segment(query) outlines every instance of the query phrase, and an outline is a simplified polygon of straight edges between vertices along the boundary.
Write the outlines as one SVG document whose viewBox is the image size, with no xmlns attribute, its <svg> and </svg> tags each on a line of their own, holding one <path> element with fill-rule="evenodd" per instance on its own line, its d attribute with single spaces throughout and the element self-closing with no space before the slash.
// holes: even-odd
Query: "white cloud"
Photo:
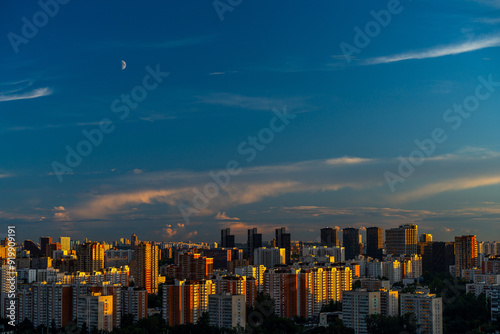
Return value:
<svg viewBox="0 0 500 334">
<path fill-rule="evenodd" d="M 424 51 L 414 51 L 406 53 L 387 56 L 373 58 L 366 60 L 365 64 L 369 65 L 389 63 L 415 59 L 424 59 L 441 57 L 450 55 L 454 55 L 483 49 L 487 48 L 500 46 L 500 36 L 491 36 L 480 39 L 452 45 L 435 47 Z"/>
<path fill-rule="evenodd" d="M 70 220 L 69 212 L 67 212 L 65 208 L 62 206 L 56 206 L 51 210 L 55 212 L 54 213 L 53 219 L 57 221 L 66 221 Z"/>
<path fill-rule="evenodd" d="M 327 164 L 334 165 L 342 165 L 357 164 L 369 162 L 374 161 L 371 159 L 360 158 L 354 157 L 343 157 L 341 158 L 329 159 L 325 161 Z"/>
<path fill-rule="evenodd" d="M 52 90 L 50 88 L 46 87 L 44 88 L 34 89 L 34 90 L 22 93 L 11 94 L 7 93 L 7 94 L 0 93 L 0 102 L 13 101 L 17 100 L 32 99 L 40 97 L 47 96 L 52 94 Z"/>
</svg>

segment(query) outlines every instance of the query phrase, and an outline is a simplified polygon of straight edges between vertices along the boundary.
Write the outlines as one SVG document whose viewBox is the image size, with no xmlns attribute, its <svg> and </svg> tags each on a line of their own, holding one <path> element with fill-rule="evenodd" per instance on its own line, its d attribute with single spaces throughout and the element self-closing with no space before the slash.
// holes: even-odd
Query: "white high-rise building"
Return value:
<svg viewBox="0 0 500 334">
<path fill-rule="evenodd" d="M 417 333 L 422 334 L 443 334 L 443 313 L 442 298 L 432 294 L 418 292 L 409 294 L 405 293 L 400 295 L 400 314 L 404 315 L 407 313 L 413 313 L 416 318 L 416 322 L 418 326 Z"/>
<path fill-rule="evenodd" d="M 235 295 L 228 292 L 224 292 L 220 294 L 209 295 L 208 309 L 210 321 L 210 325 L 222 328 L 227 328 L 231 329 L 236 327 L 240 327 L 244 328 L 246 323 L 246 312 L 245 295 Z"/>
<path fill-rule="evenodd" d="M 263 265 L 267 268 L 272 268 L 276 265 L 285 264 L 286 258 L 286 248 L 271 248 L 261 247 L 263 248 L 258 248 L 254 250 L 254 265 L 257 266 Z"/>
<path fill-rule="evenodd" d="M 79 329 L 86 323 L 89 333 L 94 328 L 100 331 L 107 331 L 111 332 L 113 329 L 113 295 L 106 296 L 102 296 L 101 293 L 93 293 L 90 295 L 82 295 L 78 297 L 77 303 L 78 313 L 77 322 Z"/>
<path fill-rule="evenodd" d="M 0 313 L 1 317 L 6 318 L 7 312 L 8 314 L 7 308 L 10 307 L 10 303 L 12 292 L 16 290 L 17 282 L 17 271 L 11 270 L 9 265 L 5 264 L 0 267 L 0 280 L 1 278 L 0 287 L 0 293 L 1 311 Z"/>
<path fill-rule="evenodd" d="M 360 290 L 356 291 L 343 291 L 342 305 L 343 321 L 345 326 L 354 330 L 355 334 L 369 334 L 365 320 L 368 315 L 377 314 L 381 314 L 381 299 L 380 292 L 369 292 L 365 290 Z"/>
<path fill-rule="evenodd" d="M 334 257 L 335 262 L 344 262 L 345 260 L 345 248 L 343 247 L 338 247 L 314 246 L 312 247 L 304 247 L 302 251 L 302 256 L 306 256 L 311 255 L 315 257 L 324 257 L 327 255 L 331 257 Z"/>
<path fill-rule="evenodd" d="M 491 319 L 494 323 L 495 322 L 500 320 L 500 285 L 497 285 L 492 288 L 490 292 L 491 300 Z"/>
<path fill-rule="evenodd" d="M 250 277 L 254 277 L 256 280 L 257 284 L 257 288 L 259 292 L 263 292 L 264 280 L 264 272 L 266 271 L 266 267 L 262 265 L 258 266 L 253 266 L 249 265 L 249 266 L 235 268 L 235 274 L 241 276 Z"/>
<path fill-rule="evenodd" d="M 399 314 L 399 292 L 396 290 L 388 290 L 384 289 L 380 291 L 381 297 L 381 314 L 384 316 L 398 316 Z"/>
<path fill-rule="evenodd" d="M 401 262 L 397 261 L 399 260 L 394 259 L 394 260 L 382 262 L 383 270 L 383 276 L 389 278 L 391 284 L 402 281 Z"/>
</svg>

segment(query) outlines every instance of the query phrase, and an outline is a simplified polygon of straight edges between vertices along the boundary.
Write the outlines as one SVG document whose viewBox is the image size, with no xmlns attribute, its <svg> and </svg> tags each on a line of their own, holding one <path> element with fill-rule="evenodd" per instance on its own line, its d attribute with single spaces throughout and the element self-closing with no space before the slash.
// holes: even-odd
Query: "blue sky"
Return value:
<svg viewBox="0 0 500 334">
<path fill-rule="evenodd" d="M 211 1 L 140 3 L 130 1 L 86 2 L 68 1 L 27 37 L 25 25 L 44 18 L 39 3 L 4 2 L 1 14 L 0 75 L 0 222 L 18 226 L 18 238 L 38 239 L 40 235 L 111 240 L 137 233 L 141 239 L 177 241 L 218 241 L 220 228 L 232 227 L 238 243 L 245 240 L 248 227 L 258 227 L 269 240 L 275 227 L 286 226 L 292 233 L 292 239 L 317 240 L 321 226 L 380 226 L 387 229 L 403 223 L 418 223 L 421 232 L 434 234 L 436 240 L 452 240 L 455 235 L 476 234 L 480 240 L 499 240 L 500 200 L 500 144 L 499 83 L 500 1 L 400 1 L 319 2 L 284 1 L 243 1 L 220 15 Z M 86 138 L 81 131 L 98 131 L 102 119 L 110 119 L 112 128 L 82 161 L 58 177 L 53 167 L 55 161 L 65 166 L 68 146 L 74 149 Z M 414 142 L 429 139 L 436 128 L 446 136 L 418 166 L 391 189 L 385 176 L 398 175 L 399 157 L 407 158 L 418 148 Z M 145 76 L 154 83 L 148 68 L 168 73 L 146 97 L 121 120 L 112 102 L 141 89 Z M 203 208 L 194 206 L 195 194 L 213 181 L 209 174 L 225 171 L 229 161 L 238 162 L 238 172 Z M 374 32 L 348 63 L 340 45 L 356 46 L 356 26 L 364 33 L 374 19 L 372 12 L 385 11 L 395 5 L 389 24 Z M 286 110 L 290 117 L 249 160 L 250 136 L 268 135 L 271 122 Z M 480 101 L 467 118 L 447 110 L 465 102 Z M 178 206 L 194 209 L 186 220 Z M 487 98 L 473 100 L 478 90 Z M 121 70 L 122 59 L 128 66 Z"/>
</svg>

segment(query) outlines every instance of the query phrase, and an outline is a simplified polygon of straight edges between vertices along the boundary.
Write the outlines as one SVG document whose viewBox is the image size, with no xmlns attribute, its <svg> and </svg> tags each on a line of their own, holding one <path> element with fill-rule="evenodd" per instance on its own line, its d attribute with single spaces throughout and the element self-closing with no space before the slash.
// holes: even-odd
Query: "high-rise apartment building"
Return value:
<svg viewBox="0 0 500 334">
<path fill-rule="evenodd" d="M 190 281 L 178 280 L 168 281 L 163 285 L 163 318 L 169 326 L 173 326 L 190 323 L 197 323 L 202 313 L 208 311 L 208 299 L 209 295 L 215 294 L 215 284 L 210 280 Z"/>
<path fill-rule="evenodd" d="M 406 224 L 400 226 L 396 228 L 386 230 L 386 253 L 398 256 L 401 255 L 412 255 L 417 254 L 417 244 L 418 226 L 411 224 Z"/>
<path fill-rule="evenodd" d="M 122 300 L 122 315 L 131 314 L 134 316 L 134 322 L 144 318 L 148 317 L 148 294 L 147 290 L 141 288 L 133 287 L 123 287 L 121 292 Z"/>
<path fill-rule="evenodd" d="M 166 269 L 168 277 L 175 278 L 181 280 L 187 279 L 188 280 L 199 280 L 208 279 L 212 275 L 213 271 L 213 259 L 202 256 L 198 253 L 191 251 L 184 251 L 176 254 L 176 264 L 168 266 Z"/>
<path fill-rule="evenodd" d="M 343 324 L 347 327 L 353 329 L 355 334 L 367 334 L 369 333 L 367 328 L 366 317 L 373 314 L 381 314 L 381 301 L 380 292 L 357 290 L 359 291 L 347 291 L 343 292 L 342 305 Z"/>
<path fill-rule="evenodd" d="M 253 266 L 249 265 L 248 266 L 240 267 L 235 269 L 235 274 L 240 276 L 244 276 L 247 277 L 247 280 L 251 277 L 255 278 L 258 292 L 262 292 L 263 291 L 264 279 L 264 273 L 266 269 L 266 267 L 262 265 L 257 266 Z"/>
<path fill-rule="evenodd" d="M 305 257 L 311 256 L 320 258 L 328 256 L 333 257 L 335 262 L 345 262 L 345 247 L 328 247 L 324 246 L 322 247 L 314 246 L 311 247 L 303 247 L 302 252 L 302 256 Z"/>
<path fill-rule="evenodd" d="M 381 307 L 381 315 L 386 316 L 399 316 L 399 294 L 398 290 L 394 290 L 380 289 Z"/>
<path fill-rule="evenodd" d="M 381 259 L 383 254 L 383 229 L 378 227 L 368 227 L 366 230 L 366 255 L 370 257 L 375 258 Z"/>
<path fill-rule="evenodd" d="M 132 274 L 134 278 L 135 285 L 146 289 L 150 293 L 156 294 L 158 291 L 158 275 L 159 277 L 158 268 L 158 246 L 154 244 L 146 242 L 142 242 L 135 246 L 134 260 L 132 262 Z"/>
<path fill-rule="evenodd" d="M 432 242 L 433 240 L 432 234 L 423 233 L 420 237 L 419 240 L 420 238 L 419 242 Z"/>
<path fill-rule="evenodd" d="M 52 237 L 40 237 L 40 249 L 43 255 L 43 256 L 48 257 L 46 256 L 51 256 L 51 254 L 47 254 L 47 245 L 51 244 L 52 242 Z"/>
<path fill-rule="evenodd" d="M 361 254 L 361 249 L 359 229 L 357 228 L 343 228 L 343 246 L 345 249 L 345 260 L 351 260 L 355 258 L 355 257 Z"/>
<path fill-rule="evenodd" d="M 264 274 L 264 293 L 270 296 L 275 302 L 275 311 L 278 316 L 283 317 L 287 317 L 302 316 L 308 318 L 318 316 L 322 306 L 327 304 L 331 300 L 338 301 L 342 301 L 342 292 L 347 291 L 352 289 L 352 273 L 349 267 L 341 266 L 329 266 L 331 267 L 302 269 L 292 268 L 283 268 L 267 269 Z"/>
<path fill-rule="evenodd" d="M 68 252 L 70 252 L 71 248 L 71 238 L 69 237 L 60 237 L 59 240 L 59 242 L 61 246 L 61 250 Z"/>
<path fill-rule="evenodd" d="M 50 244 L 46 245 L 46 253 L 48 257 L 54 258 L 54 251 L 56 251 L 61 250 L 61 246 L 60 243 L 48 243 Z"/>
<path fill-rule="evenodd" d="M 78 261 L 78 265 L 79 271 L 86 272 L 90 272 L 98 271 L 104 268 L 104 257 L 105 251 L 104 246 L 98 242 L 88 242 L 80 245 L 77 253 Z"/>
<path fill-rule="evenodd" d="M 455 259 L 454 242 L 430 242 L 418 242 L 417 254 L 422 256 L 422 271 L 425 272 L 427 271 L 432 273 L 445 272 L 449 272 L 449 266 L 454 265 L 455 263 Z"/>
<path fill-rule="evenodd" d="M 283 227 L 275 230 L 275 244 L 274 246 L 278 248 L 284 248 L 286 252 L 285 257 L 285 263 L 289 264 L 290 262 L 291 264 L 291 235 L 290 233 L 286 233 L 286 229 L 287 228 Z"/>
<path fill-rule="evenodd" d="M 495 285 L 497 286 L 493 286 L 490 292 L 491 302 L 491 320 L 492 322 L 496 322 L 500 321 L 500 285 Z"/>
<path fill-rule="evenodd" d="M 40 256 L 44 255 L 43 254 L 40 248 L 31 240 L 28 239 L 24 241 L 24 249 L 28 251 L 30 251 L 30 255 L 35 257 Z"/>
<path fill-rule="evenodd" d="M 232 259 L 232 255 L 233 255 L 232 249 L 220 248 L 216 248 L 212 249 L 203 249 L 202 251 L 202 255 L 208 258 L 212 258 L 213 260 L 213 268 L 216 269 L 228 269 L 228 263 L 233 260 Z"/>
<path fill-rule="evenodd" d="M 130 245 L 132 249 L 136 247 L 134 246 L 137 246 L 140 242 L 136 234 L 135 233 L 131 235 L 130 244 Z"/>
<path fill-rule="evenodd" d="M 483 273 L 496 274 L 500 274 L 500 256 L 491 256 L 484 259 L 481 264 L 482 270 Z"/>
<path fill-rule="evenodd" d="M 235 247 L 235 236 L 230 234 L 230 228 L 226 228 L 226 229 L 221 230 L 221 245 L 219 245 L 223 248 L 231 248 Z"/>
<path fill-rule="evenodd" d="M 229 292 L 224 292 L 220 294 L 214 294 L 209 296 L 209 306 L 208 308 L 210 325 L 218 327 L 232 329 L 238 327 L 245 328 L 246 320 L 246 311 L 245 296 L 232 294 Z"/>
<path fill-rule="evenodd" d="M 263 247 L 254 250 L 254 265 L 259 266 L 263 265 L 267 268 L 272 268 L 277 265 L 286 264 L 286 248 L 269 248 Z"/>
<path fill-rule="evenodd" d="M 89 331 L 94 328 L 98 331 L 106 331 L 111 332 L 113 329 L 113 295 L 104 296 L 97 292 L 89 295 L 82 295 L 77 298 L 76 305 L 78 309 L 77 325 L 81 329 L 85 323 Z"/>
<path fill-rule="evenodd" d="M 11 269 L 8 264 L 2 264 L 0 267 L 0 318 L 6 318 L 8 312 L 7 308 L 11 306 L 9 304 L 11 299 L 8 296 L 11 290 L 11 283 L 14 283 L 14 287 L 17 280 L 17 271 Z"/>
<path fill-rule="evenodd" d="M 470 269 L 474 268 L 478 266 L 478 249 L 476 237 L 475 235 L 467 235 L 465 236 L 455 237 L 455 277 L 461 277 L 461 273 L 462 269 Z"/>
<path fill-rule="evenodd" d="M 404 315 L 408 313 L 414 313 L 416 322 L 418 326 L 417 333 L 420 334 L 443 334 L 443 322 L 442 317 L 443 313 L 442 298 L 438 297 L 434 294 L 421 293 L 417 292 L 418 293 L 406 293 L 400 294 L 400 314 Z"/>
<path fill-rule="evenodd" d="M 264 293 L 270 296 L 274 301 L 275 313 L 280 317 L 293 317 L 298 315 L 298 274 L 301 269 L 292 269 L 267 269 L 264 274 Z"/>
<path fill-rule="evenodd" d="M 320 238 L 321 246 L 331 247 L 335 247 L 339 246 L 338 240 L 337 237 L 337 230 L 333 228 L 327 227 L 329 228 L 322 228 L 320 234 Z"/>
<path fill-rule="evenodd" d="M 50 327 L 54 321 L 57 327 L 63 327 L 72 320 L 71 303 L 72 305 L 72 289 L 70 285 L 59 283 L 34 282 L 29 289 L 23 289 L 19 299 L 19 315 L 23 317 L 21 321 L 27 318 L 36 326 L 42 325 Z"/>
<path fill-rule="evenodd" d="M 247 292 L 246 290 L 247 286 L 246 281 L 247 280 L 245 276 L 227 275 L 215 275 L 212 280 L 216 288 L 215 293 L 220 294 L 226 292 L 228 292 L 234 295 L 242 295 L 246 297 Z"/>
<path fill-rule="evenodd" d="M 253 264 L 253 260 L 254 250 L 263 246 L 262 241 L 262 234 L 257 233 L 257 228 L 252 228 L 254 229 L 248 229 L 247 246 L 247 251 L 249 259 L 250 264 Z"/>
<path fill-rule="evenodd" d="M 119 327 L 121 323 L 122 305 L 122 288 L 121 284 L 112 284 L 108 282 L 90 283 L 82 282 L 71 284 L 72 290 L 72 319 L 85 319 L 88 315 L 79 313 L 86 310 L 83 308 L 79 308 L 77 304 L 80 298 L 88 297 L 93 295 L 107 296 L 111 297 L 110 301 L 112 305 L 111 316 L 106 315 L 107 319 L 112 321 L 112 327 Z M 87 322 L 88 331 L 92 329 Z M 96 303 L 95 299 L 92 303 Z M 101 314 L 99 317 L 105 316 Z"/>
</svg>

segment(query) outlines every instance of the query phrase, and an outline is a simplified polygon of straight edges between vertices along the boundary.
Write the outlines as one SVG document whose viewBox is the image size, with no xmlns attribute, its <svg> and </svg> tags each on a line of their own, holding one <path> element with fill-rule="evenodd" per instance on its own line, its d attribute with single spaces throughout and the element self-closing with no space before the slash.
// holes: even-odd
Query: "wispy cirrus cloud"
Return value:
<svg viewBox="0 0 500 334">
<path fill-rule="evenodd" d="M 358 164 L 365 163 L 373 161 L 373 159 L 360 158 L 356 157 L 343 157 L 341 158 L 329 159 L 325 161 L 327 164 L 334 165 L 341 165 Z"/>
<path fill-rule="evenodd" d="M 0 92 L 0 102 L 13 101 L 17 100 L 32 99 L 50 95 L 52 94 L 52 90 L 48 87 L 43 87 L 45 88 L 40 88 L 29 91 L 23 92 L 16 91 L 15 93 L 9 92 Z"/>
<path fill-rule="evenodd" d="M 355 178 L 344 176 L 351 168 L 350 164 L 345 166 L 345 171 L 339 169 L 337 174 L 332 175 L 331 171 L 333 167 L 337 169 L 342 166 L 333 166 L 323 160 L 316 160 L 297 164 L 293 166 L 268 166 L 244 169 L 219 195 L 211 199 L 209 205 L 197 210 L 196 215 L 204 216 L 215 215 L 215 220 L 236 220 L 227 215 L 224 210 L 235 207 L 259 202 L 265 199 L 293 193 L 312 193 L 328 191 L 336 191 L 347 188 L 356 189 L 371 187 L 382 182 L 377 175 L 373 174 L 371 179 L 360 175 Z M 167 204 L 180 218 L 180 213 L 177 206 L 181 204 L 187 204 L 191 205 L 197 189 L 202 189 L 212 179 L 207 179 L 207 173 L 201 172 L 160 172 L 129 175 L 121 181 L 129 182 L 130 189 L 124 191 L 99 195 L 95 196 L 85 203 L 81 203 L 72 211 L 75 217 L 96 219 L 103 218 L 118 214 L 126 214 L 138 206 Z M 320 179 L 319 175 L 331 175 L 328 179 Z"/>
<path fill-rule="evenodd" d="M 237 221 L 241 220 L 237 217 L 231 217 L 226 214 L 226 212 L 219 212 L 215 217 L 216 220 L 220 220 L 227 221 L 227 220 L 232 221 Z"/>
<path fill-rule="evenodd" d="M 315 206 L 316 201 L 327 196 L 329 201 L 335 201 L 350 205 L 365 205 L 364 216 L 376 215 L 381 216 L 387 215 L 402 219 L 412 219 L 410 211 L 390 209 L 378 209 L 377 214 L 368 206 L 399 205 L 406 203 L 417 202 L 447 192 L 454 192 L 481 187 L 500 184 L 500 175 L 495 170 L 500 157 L 498 152 L 480 148 L 467 147 L 452 154 L 437 156 L 428 160 L 418 173 L 406 182 L 397 193 L 389 193 L 382 176 L 384 171 L 397 165 L 397 159 L 348 157 L 303 161 L 291 164 L 262 166 L 243 168 L 237 177 L 231 178 L 231 182 L 206 204 L 200 208 L 193 206 L 193 198 L 202 191 L 208 183 L 213 182 L 207 172 L 181 171 L 163 171 L 136 173 L 131 173 L 109 180 L 106 189 L 71 206 L 70 216 L 76 219 L 119 219 L 123 216 L 132 215 L 140 215 L 151 216 L 155 211 L 170 215 L 172 219 L 183 219 L 179 207 L 180 203 L 197 209 L 192 217 L 201 221 L 225 222 L 246 221 L 248 217 L 242 216 L 240 211 L 243 207 L 259 203 L 281 202 L 281 198 L 289 198 L 299 194 L 310 194 L 312 200 L 295 211 L 307 212 L 308 217 L 318 217 L 326 215 L 354 216 L 347 210 L 332 209 Z M 234 212 L 238 218 L 228 215 L 227 211 Z"/>
<path fill-rule="evenodd" d="M 500 173 L 495 175 L 481 176 L 474 177 L 458 178 L 449 179 L 441 182 L 432 183 L 408 192 L 400 194 L 393 199 L 397 202 L 404 202 L 415 201 L 419 199 L 428 197 L 442 193 L 452 191 L 457 191 L 471 189 L 479 187 L 495 185 L 500 184 Z"/>
<path fill-rule="evenodd" d="M 492 7 L 499 8 L 500 8 L 500 0 L 472 0 L 474 1 L 481 4 Z"/>
<path fill-rule="evenodd" d="M 366 60 L 364 64 L 369 65 L 381 64 L 397 62 L 406 60 L 423 59 L 434 58 L 476 51 L 482 49 L 500 46 L 500 36 L 490 36 L 479 39 L 451 45 L 434 47 L 423 51 L 414 51 L 398 54 L 373 58 Z"/>
<path fill-rule="evenodd" d="M 292 111 L 301 112 L 312 111 L 314 108 L 306 103 L 303 98 L 273 98 L 254 96 L 248 96 L 224 92 L 222 93 L 215 93 L 205 96 L 200 96 L 200 103 L 224 106 L 227 107 L 235 107 L 243 109 L 263 111 L 271 111 L 278 106 L 294 106 Z"/>
<path fill-rule="evenodd" d="M 495 25 L 500 23 L 500 17 L 483 17 L 476 19 L 473 21 L 477 22 L 491 25 Z"/>
</svg>

